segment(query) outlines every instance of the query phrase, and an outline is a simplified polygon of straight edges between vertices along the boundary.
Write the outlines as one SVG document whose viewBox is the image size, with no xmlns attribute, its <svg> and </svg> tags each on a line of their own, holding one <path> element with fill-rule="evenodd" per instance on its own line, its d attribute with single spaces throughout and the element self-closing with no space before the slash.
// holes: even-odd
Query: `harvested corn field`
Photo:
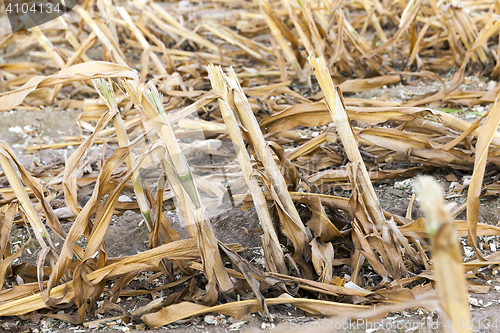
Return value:
<svg viewBox="0 0 500 333">
<path fill-rule="evenodd" d="M 39 26 L 28 25 L 14 33 L 10 28 L 8 2 L 0 6 L 0 307 L 1 331 L 176 329 L 180 331 L 236 331 L 246 329 L 360 331 L 373 327 L 410 329 L 423 332 L 443 330 L 465 332 L 497 330 L 499 249 L 500 192 L 500 102 L 496 103 L 500 88 L 500 4 L 499 0 L 461 1 L 414 0 L 186 1 L 178 2 L 83 0 L 69 12 Z"/>
</svg>

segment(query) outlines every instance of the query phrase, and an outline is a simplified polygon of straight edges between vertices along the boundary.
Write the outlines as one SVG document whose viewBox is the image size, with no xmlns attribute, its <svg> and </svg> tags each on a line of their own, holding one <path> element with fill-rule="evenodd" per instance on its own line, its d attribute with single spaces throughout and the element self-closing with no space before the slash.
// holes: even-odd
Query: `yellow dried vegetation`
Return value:
<svg viewBox="0 0 500 333">
<path fill-rule="evenodd" d="M 26 147 L 28 151 L 77 147 L 60 168 L 26 170 L 6 142 L 0 142 L 0 181 L 0 222 L 0 317 L 42 314 L 73 323 L 84 323 L 103 292 L 107 299 L 148 294 L 176 287 L 177 292 L 119 317 L 157 327 L 213 311 L 238 318 L 252 311 L 268 316 L 270 306 L 288 303 L 316 316 L 335 316 L 340 319 L 373 318 L 406 308 L 425 307 L 442 311 L 451 320 L 470 319 L 466 292 L 486 289 L 466 279 L 464 272 L 500 262 L 500 254 L 485 255 L 479 236 L 500 236 L 500 226 L 478 223 L 481 196 L 497 194 L 500 188 L 496 175 L 500 166 L 500 104 L 497 100 L 500 85 L 487 90 L 466 90 L 463 85 L 472 70 L 496 80 L 500 75 L 499 21 L 500 5 L 498 0 L 464 1 L 409 0 L 249 1 L 174 2 L 85 0 L 69 13 L 42 26 L 0 36 L 0 111 L 41 109 L 45 107 L 82 109 L 78 121 L 82 134 L 61 139 L 60 143 Z M 447 167 L 472 176 L 465 203 L 452 213 L 432 179 L 419 180 L 418 193 L 426 217 L 412 219 L 413 197 L 405 217 L 383 210 L 372 183 L 392 178 L 410 178 Z M 221 243 L 213 229 L 208 211 L 228 200 L 237 207 L 255 207 L 260 223 L 264 266 L 258 266 L 241 257 L 242 245 Z M 129 257 L 109 258 L 103 241 L 114 214 L 127 209 L 139 209 L 148 227 L 150 250 Z M 25 249 L 24 244 L 14 253 L 8 237 L 15 223 L 24 224 L 39 244 L 36 265 L 14 263 Z M 430 87 L 421 95 L 409 93 L 399 99 L 354 97 L 359 93 L 397 84 L 417 87 L 420 81 Z M 163 204 L 174 199 L 189 237 L 183 240 L 171 226 Z M 166 283 L 154 289 L 132 290 L 126 286 L 143 272 L 153 272 Z M 196 154 L 221 157 L 223 173 L 210 175 L 194 166 Z M 471 124 L 449 110 L 493 103 L 492 108 Z M 464 263 L 457 238 L 466 236 L 478 259 Z M 92 168 L 88 158 L 97 143 L 112 153 Z M 50 202 L 63 197 L 67 215 L 55 214 Z M 124 203 L 118 199 L 125 187 L 135 193 L 134 201 Z M 84 206 L 78 199 L 83 187 L 92 189 Z M 332 196 L 332 188 L 343 188 L 349 196 Z M 156 171 L 155 180 L 143 177 L 145 171 Z M 466 208 L 467 221 L 455 217 Z M 345 268 L 350 272 L 350 283 L 344 277 Z M 451 72 L 448 82 L 441 78 Z M 77 242 L 83 235 L 85 246 Z"/>
</svg>

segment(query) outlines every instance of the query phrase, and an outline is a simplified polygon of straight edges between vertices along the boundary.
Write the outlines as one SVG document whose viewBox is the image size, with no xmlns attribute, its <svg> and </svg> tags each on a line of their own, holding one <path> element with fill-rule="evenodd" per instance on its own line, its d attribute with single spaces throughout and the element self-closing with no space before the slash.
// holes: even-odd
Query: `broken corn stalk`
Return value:
<svg viewBox="0 0 500 333">
<path fill-rule="evenodd" d="M 371 183 L 370 177 L 368 173 L 364 162 L 359 151 L 357 142 L 350 124 L 341 95 L 340 88 L 334 84 L 322 58 L 317 58 L 311 55 L 308 58 L 320 86 L 325 96 L 325 100 L 333 120 L 335 124 L 349 160 L 352 164 L 357 164 L 361 174 L 360 181 L 360 185 L 364 190 L 362 194 L 364 203 L 378 231 L 386 220 L 385 219 L 375 192 Z"/>
<path fill-rule="evenodd" d="M 48 240 L 46 230 L 39 217 L 24 187 L 18 174 L 13 167 L 8 156 L 11 155 L 0 148 L 0 164 L 15 194 L 17 199 L 20 203 L 29 223 L 33 230 L 36 238 L 43 250 L 48 247 L 46 240 Z"/>
</svg>

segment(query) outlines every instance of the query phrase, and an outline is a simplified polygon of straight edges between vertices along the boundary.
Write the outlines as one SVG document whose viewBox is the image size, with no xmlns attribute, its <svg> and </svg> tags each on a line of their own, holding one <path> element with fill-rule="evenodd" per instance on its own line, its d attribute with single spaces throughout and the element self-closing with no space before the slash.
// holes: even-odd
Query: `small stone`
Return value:
<svg viewBox="0 0 500 333">
<path fill-rule="evenodd" d="M 453 174 L 448 174 L 445 178 L 447 179 L 445 180 L 452 182 L 456 182 L 458 180 L 456 176 Z"/>
<path fill-rule="evenodd" d="M 469 176 L 465 176 L 462 178 L 463 184 L 464 187 L 469 185 L 471 181 L 471 178 L 473 177 Z"/>
<path fill-rule="evenodd" d="M 413 179 L 409 178 L 402 181 L 396 182 L 394 184 L 394 188 L 403 190 L 411 187 L 413 182 Z"/>
<path fill-rule="evenodd" d="M 49 320 L 45 319 L 42 319 L 40 322 L 42 328 L 45 329 L 49 328 L 50 324 Z"/>
<path fill-rule="evenodd" d="M 490 91 L 496 88 L 497 84 L 497 82 L 492 80 L 490 81 L 489 81 L 486 87 L 486 90 L 489 91 Z"/>
<path fill-rule="evenodd" d="M 480 306 L 480 304 L 478 300 L 478 299 L 470 297 L 469 299 L 469 303 L 474 306 Z"/>
<path fill-rule="evenodd" d="M 475 252 L 474 251 L 472 248 L 473 247 L 468 246 L 464 246 L 464 253 L 467 258 L 469 258 L 473 256 Z"/>
<path fill-rule="evenodd" d="M 204 319 L 204 321 L 208 324 L 216 325 L 217 324 L 217 320 L 216 320 L 215 316 L 211 315 L 206 315 Z"/>
<path fill-rule="evenodd" d="M 119 202 L 133 202 L 133 200 L 129 197 L 125 195 L 120 195 L 120 197 L 118 199 Z"/>
<path fill-rule="evenodd" d="M 240 330 L 241 326 L 242 326 L 248 322 L 246 321 L 240 321 L 235 323 L 231 325 L 230 324 L 229 330 L 232 331 L 236 331 Z"/>
</svg>

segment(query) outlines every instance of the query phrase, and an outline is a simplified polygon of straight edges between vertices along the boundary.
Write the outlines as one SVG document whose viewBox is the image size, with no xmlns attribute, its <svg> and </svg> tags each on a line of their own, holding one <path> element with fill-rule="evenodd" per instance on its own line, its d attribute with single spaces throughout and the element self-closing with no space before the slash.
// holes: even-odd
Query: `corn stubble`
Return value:
<svg viewBox="0 0 500 333">
<path fill-rule="evenodd" d="M 47 105 L 63 108 L 83 108 L 77 122 L 83 132 L 58 143 L 25 147 L 30 151 L 78 146 L 62 166 L 24 168 L 7 142 L 0 142 L 0 180 L 9 185 L 0 189 L 0 316 L 36 315 L 38 311 L 71 323 L 84 323 L 102 294 L 114 303 L 121 296 L 137 296 L 169 290 L 169 295 L 124 315 L 125 320 L 141 321 L 153 328 L 214 311 L 237 318 L 254 311 L 269 317 L 269 306 L 288 303 L 316 316 L 334 316 L 338 321 L 356 318 L 376 319 L 396 310 L 423 307 L 441 312 L 451 320 L 470 320 L 466 292 L 489 291 L 465 279 L 464 272 L 500 262 L 500 256 L 483 254 L 478 236 L 500 236 L 500 227 L 478 223 L 481 197 L 500 193 L 500 186 L 494 175 L 500 164 L 498 159 L 500 147 L 498 85 L 488 90 L 461 89 L 471 67 L 496 80 L 500 74 L 499 1 L 453 1 L 450 5 L 437 1 L 253 1 L 212 2 L 201 8 L 188 3 L 166 6 L 150 1 L 89 1 L 46 25 L 0 38 L 4 62 L 0 64 L 0 111 L 38 110 Z M 427 178 L 419 181 L 419 199 L 426 218 L 412 219 L 412 198 L 405 217 L 383 210 L 372 183 L 393 178 L 407 178 L 447 166 L 472 176 L 465 204 L 450 212 L 435 184 Z M 264 268 L 243 259 L 238 239 L 224 245 L 213 230 L 208 210 L 223 203 L 226 191 L 232 204 L 255 207 L 262 230 L 259 234 L 265 263 Z M 150 250 L 129 257 L 109 258 L 103 241 L 114 214 L 127 209 L 139 209 L 149 233 Z M 409 93 L 402 100 L 353 98 L 346 95 L 400 83 L 416 85 L 417 81 L 432 82 L 436 90 L 418 98 Z M 9 237 L 16 224 L 24 224 L 39 245 L 36 265 L 17 263 L 27 243 L 14 252 Z M 225 175 L 209 175 L 197 169 L 194 154 L 225 157 Z M 174 199 L 190 238 L 183 240 L 171 226 L 163 205 Z M 457 108 L 487 103 L 495 104 L 472 124 L 449 112 Z M 165 284 L 154 289 L 130 290 L 126 285 L 145 272 L 164 277 Z M 478 259 L 463 263 L 456 238 L 466 236 Z M 114 147 L 112 154 L 92 166 L 94 146 Z M 448 85 L 434 72 L 448 71 L 454 65 L 457 69 Z M 54 212 L 51 201 L 63 197 L 66 213 Z M 133 191 L 135 200 L 125 203 L 118 200 L 125 189 Z M 83 206 L 77 198 L 86 190 L 91 197 Z M 15 60 L 24 54 L 41 59 L 36 62 Z M 204 140 L 188 140 L 196 130 L 203 132 Z M 209 12 L 225 13 L 209 20 L 200 19 Z M 332 190 L 340 188 L 350 196 L 331 196 Z M 156 179 L 141 177 L 154 166 Z M 347 286 L 343 268 L 350 270 L 351 284 Z M 467 221 L 454 220 L 466 208 Z M 62 219 L 69 223 L 69 232 L 62 229 Z M 77 241 L 83 236 L 87 240 L 84 248 Z M 55 238 L 63 245 L 57 251 Z"/>
</svg>

